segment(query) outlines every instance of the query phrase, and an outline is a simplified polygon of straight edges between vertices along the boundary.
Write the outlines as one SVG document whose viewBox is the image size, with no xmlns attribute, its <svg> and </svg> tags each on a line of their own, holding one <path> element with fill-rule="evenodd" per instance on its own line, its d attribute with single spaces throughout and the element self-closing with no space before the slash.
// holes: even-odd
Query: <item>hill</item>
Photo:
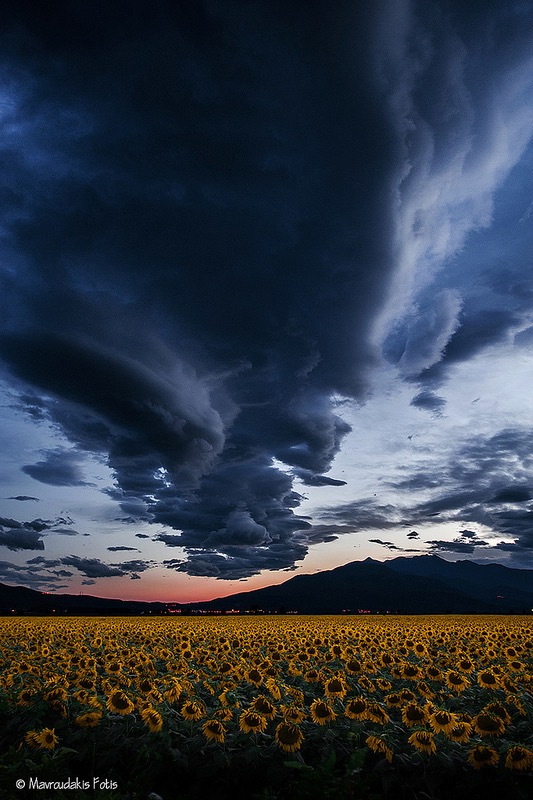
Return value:
<svg viewBox="0 0 533 800">
<path fill-rule="evenodd" d="M 0 613 L 49 613 L 118 615 L 127 614 L 167 614 L 169 605 L 183 613 L 194 611 L 205 612 L 231 610 L 243 612 L 295 612 L 310 614 L 326 614 L 370 612 L 421 613 L 529 613 L 533 608 L 533 570 L 513 569 L 497 564 L 482 565 L 469 561 L 450 562 L 436 556 L 425 555 L 413 557 L 399 557 L 383 563 L 370 558 L 311 575 L 298 575 L 281 584 L 192 605 L 127 601 L 90 596 L 40 592 L 28 588 L 0 585 Z"/>
<path fill-rule="evenodd" d="M 402 557 L 383 562 L 368 559 L 311 575 L 299 575 L 279 585 L 233 595 L 202 604 L 205 609 L 235 609 L 296 610 L 300 613 L 333 613 L 386 610 L 407 613 L 498 613 L 513 611 L 529 612 L 533 606 L 533 571 L 512 569 L 495 564 L 481 565 L 469 561 L 449 562 L 436 556 L 418 556 L 408 558 Z"/>
</svg>

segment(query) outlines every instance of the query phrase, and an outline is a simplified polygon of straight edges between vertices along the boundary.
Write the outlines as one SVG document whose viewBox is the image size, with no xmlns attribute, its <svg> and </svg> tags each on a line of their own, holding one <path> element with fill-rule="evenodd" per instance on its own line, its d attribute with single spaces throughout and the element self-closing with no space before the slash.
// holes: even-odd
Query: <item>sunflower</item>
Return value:
<svg viewBox="0 0 533 800">
<path fill-rule="evenodd" d="M 443 677 L 442 672 L 438 667 L 432 665 L 426 668 L 426 677 L 432 680 L 436 681 L 440 681 Z"/>
<path fill-rule="evenodd" d="M 417 680 L 421 676 L 421 672 L 418 666 L 411 664 L 407 664 L 402 667 L 402 674 L 403 678 L 411 680 Z"/>
<path fill-rule="evenodd" d="M 281 691 L 275 680 L 272 678 L 268 678 L 265 683 L 265 685 L 274 700 L 281 700 Z"/>
<path fill-rule="evenodd" d="M 315 683 L 319 681 L 321 677 L 320 673 L 315 669 L 312 669 L 305 673 L 304 677 L 305 681 L 311 683 Z"/>
<path fill-rule="evenodd" d="M 349 699 L 345 709 L 345 716 L 351 719 L 358 720 L 365 720 L 367 717 L 368 704 L 365 698 L 361 697 Z"/>
<path fill-rule="evenodd" d="M 338 697 L 342 699 L 346 695 L 347 691 L 347 687 L 345 682 L 341 678 L 337 677 L 333 677 L 325 682 L 324 687 L 324 692 L 327 698 L 330 699 Z"/>
<path fill-rule="evenodd" d="M 414 703 L 417 699 L 415 694 L 411 690 L 405 689 L 399 692 L 402 703 Z"/>
<path fill-rule="evenodd" d="M 389 763 L 392 762 L 393 752 L 389 745 L 380 737 L 373 735 L 371 735 L 366 738 L 366 743 L 369 748 L 374 752 L 378 753 L 383 754 Z"/>
<path fill-rule="evenodd" d="M 184 719 L 190 721 L 197 721 L 201 719 L 205 714 L 205 706 L 199 701 L 187 701 L 183 706 L 181 710 L 181 714 Z"/>
<path fill-rule="evenodd" d="M 39 734 L 35 731 L 28 731 L 25 735 L 25 742 L 28 746 L 32 748 L 36 748 L 40 746 Z"/>
<path fill-rule="evenodd" d="M 17 705 L 21 705 L 24 706 L 28 705 L 32 705 L 33 701 L 37 696 L 37 691 L 30 689 L 24 689 L 18 694 L 17 701 Z"/>
<path fill-rule="evenodd" d="M 421 752 L 425 752 L 429 754 L 436 752 L 436 745 L 434 739 L 433 733 L 425 730 L 417 730 L 408 738 L 408 742 L 418 750 Z"/>
<path fill-rule="evenodd" d="M 304 711 L 300 708 L 294 705 L 288 706 L 281 706 L 281 711 L 283 715 L 285 721 L 295 724 L 299 723 L 305 719 L 306 715 Z"/>
<path fill-rule="evenodd" d="M 345 663 L 345 668 L 348 673 L 353 674 L 358 674 L 362 672 L 362 665 L 357 659 L 351 659 Z"/>
<path fill-rule="evenodd" d="M 250 705 L 251 709 L 265 717 L 266 719 L 271 720 L 276 716 L 276 708 L 267 698 L 262 695 L 254 698 Z"/>
<path fill-rule="evenodd" d="M 505 724 L 509 724 L 511 720 L 510 716 L 507 710 L 503 704 L 499 702 L 492 702 L 487 705 L 483 708 L 483 712 L 494 714 L 499 717 L 503 720 Z"/>
<path fill-rule="evenodd" d="M 446 682 L 449 687 L 450 688 L 458 693 L 460 693 L 466 689 L 470 684 L 470 683 L 466 677 L 458 672 L 451 669 L 446 675 Z"/>
<path fill-rule="evenodd" d="M 315 699 L 311 705 L 310 710 L 311 717 L 314 723 L 322 726 L 335 719 L 336 715 L 332 707 L 324 701 L 317 699 Z"/>
<path fill-rule="evenodd" d="M 417 685 L 417 690 L 420 695 L 425 698 L 429 700 L 434 699 L 436 695 L 433 691 L 425 681 L 420 681 Z"/>
<path fill-rule="evenodd" d="M 458 721 L 457 715 L 443 709 L 438 709 L 430 716 L 429 720 L 432 728 L 437 733 L 442 732 L 448 735 L 453 729 Z"/>
<path fill-rule="evenodd" d="M 163 719 L 157 710 L 150 706 L 148 706 L 140 711 L 140 716 L 142 720 L 149 729 L 150 732 L 160 732 L 163 726 Z"/>
<path fill-rule="evenodd" d="M 102 718 L 102 711 L 94 711 L 92 712 L 87 712 L 76 717 L 74 721 L 77 726 L 84 727 L 94 727 L 98 726 Z"/>
<path fill-rule="evenodd" d="M 464 721 L 457 721 L 452 729 L 446 734 L 448 738 L 452 741 L 459 742 L 463 743 L 468 741 L 472 730 L 472 726 L 468 723 Z"/>
<path fill-rule="evenodd" d="M 389 717 L 382 707 L 377 703 L 369 703 L 367 707 L 366 718 L 368 720 L 379 724 L 384 725 L 389 721 Z"/>
<path fill-rule="evenodd" d="M 54 729 L 44 728 L 37 736 L 38 745 L 40 749 L 46 749 L 51 750 L 55 747 L 58 742 Z"/>
<path fill-rule="evenodd" d="M 360 686 L 364 689 L 369 692 L 374 692 L 376 688 L 370 679 L 366 675 L 362 675 L 357 681 Z"/>
<path fill-rule="evenodd" d="M 246 679 L 251 683 L 257 688 L 261 684 L 263 680 L 263 676 L 261 674 L 257 669 L 253 668 L 246 673 Z"/>
<path fill-rule="evenodd" d="M 498 736 L 504 733 L 505 729 L 505 723 L 502 718 L 495 714 L 484 711 L 474 717 L 472 725 L 477 733 L 483 736 Z"/>
<path fill-rule="evenodd" d="M 498 752 L 492 748 L 485 745 L 477 745 L 470 750 L 467 761 L 476 769 L 480 769 L 486 766 L 493 766 L 497 764 L 499 760 Z"/>
<path fill-rule="evenodd" d="M 402 707 L 402 722 L 409 727 L 419 726 L 425 723 L 427 716 L 425 709 L 414 703 L 410 703 Z"/>
<path fill-rule="evenodd" d="M 222 744 L 224 741 L 226 730 L 223 724 L 217 719 L 211 719 L 203 724 L 202 731 L 208 740 L 214 741 Z"/>
<path fill-rule="evenodd" d="M 304 738 L 298 726 L 286 720 L 278 724 L 275 731 L 275 742 L 284 752 L 293 752 L 300 749 Z"/>
<path fill-rule="evenodd" d="M 505 767 L 509 769 L 522 771 L 523 770 L 533 770 L 533 751 L 520 745 L 517 745 L 510 748 L 507 752 L 505 762 Z"/>
<path fill-rule="evenodd" d="M 134 705 L 125 693 L 121 690 L 117 689 L 110 694 L 105 705 L 109 711 L 122 715 L 130 714 L 134 709 Z"/>
<path fill-rule="evenodd" d="M 491 689 L 496 689 L 500 687 L 500 682 L 497 676 L 490 670 L 486 670 L 479 673 L 477 677 L 478 682 L 481 687 Z"/>
<path fill-rule="evenodd" d="M 241 713 L 239 721 L 239 728 L 246 733 L 254 733 L 263 732 L 267 726 L 267 719 L 262 715 L 250 709 L 248 709 Z"/>
</svg>

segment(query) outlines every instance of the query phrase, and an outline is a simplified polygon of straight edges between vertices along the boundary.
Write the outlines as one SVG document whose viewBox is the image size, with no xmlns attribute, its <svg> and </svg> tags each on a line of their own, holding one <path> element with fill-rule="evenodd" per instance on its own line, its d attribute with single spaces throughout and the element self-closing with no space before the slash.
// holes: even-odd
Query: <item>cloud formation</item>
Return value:
<svg viewBox="0 0 533 800">
<path fill-rule="evenodd" d="M 313 544 L 330 541 L 351 527 L 381 530 L 438 513 L 482 515 L 482 497 L 468 492 L 466 480 L 449 472 L 449 492 L 405 519 L 393 505 L 359 498 L 328 525 L 315 525 L 297 512 L 304 498 L 293 481 L 327 492 L 347 482 L 327 475 L 351 428 L 343 416 L 342 400 L 363 404 L 371 398 L 373 376 L 385 358 L 416 391 L 411 405 L 442 417 L 446 399 L 437 393 L 453 366 L 523 330 L 533 298 L 518 274 L 509 293 L 487 272 L 482 293 L 441 273 L 465 248 L 469 235 L 491 226 L 495 195 L 526 150 L 533 131 L 531 63 L 523 14 L 513 4 L 490 2 L 464 10 L 461 4 L 392 0 L 385 15 L 374 3 L 303 4 L 268 1 L 237 8 L 233 3 L 162 4 L 148 17 L 133 8 L 126 19 L 109 4 L 90 20 L 78 4 L 69 1 L 41 16 L 21 6 L 9 8 L 0 41 L 5 77 L 0 154 L 7 200 L 1 213 L 2 243 L 0 358 L 4 374 L 29 418 L 61 432 L 70 446 L 47 450 L 42 460 L 23 466 L 23 473 L 48 486 L 89 488 L 83 465 L 86 456 L 106 461 L 116 481 L 106 494 L 119 504 L 124 524 L 157 524 L 156 541 L 186 554 L 173 570 L 231 580 L 275 569 L 293 569 Z M 90 579 L 122 574 L 120 567 L 77 556 L 71 564 Z M 1 543 L 43 549 L 41 537 L 6 526 Z M 504 507 L 491 516 L 525 537 L 524 522 Z M 495 478 L 491 492 L 505 491 Z"/>
</svg>

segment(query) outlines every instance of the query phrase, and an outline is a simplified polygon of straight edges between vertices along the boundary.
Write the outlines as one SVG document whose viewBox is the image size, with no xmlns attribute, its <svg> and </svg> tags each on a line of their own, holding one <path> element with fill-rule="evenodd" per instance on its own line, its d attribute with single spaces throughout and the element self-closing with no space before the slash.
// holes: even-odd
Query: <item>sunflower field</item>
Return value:
<svg viewBox="0 0 533 800">
<path fill-rule="evenodd" d="M 3 798 L 75 799 L 90 796 L 111 800 L 187 800 L 209 796 L 221 800 L 233 798 L 362 798 L 447 799 L 505 798 L 523 800 L 533 797 L 533 626 L 531 617 L 509 616 L 371 616 L 315 617 L 307 616 L 228 616 L 220 617 L 100 618 L 3 618 L 0 622 L 0 787 Z"/>
</svg>

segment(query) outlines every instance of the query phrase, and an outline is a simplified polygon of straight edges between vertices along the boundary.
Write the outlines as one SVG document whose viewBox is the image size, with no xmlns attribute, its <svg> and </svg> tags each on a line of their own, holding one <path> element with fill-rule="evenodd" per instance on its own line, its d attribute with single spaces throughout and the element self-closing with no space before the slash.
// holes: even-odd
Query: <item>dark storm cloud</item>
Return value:
<svg viewBox="0 0 533 800">
<path fill-rule="evenodd" d="M 110 566 L 118 567 L 123 570 L 127 572 L 137 573 L 138 572 L 143 572 L 155 565 L 153 561 L 146 561 L 139 559 L 133 559 L 133 560 L 121 563 L 122 564 L 114 564 Z"/>
<path fill-rule="evenodd" d="M 30 588 L 39 589 L 46 589 L 52 586 L 56 589 L 61 577 L 50 572 L 41 572 L 41 566 L 32 564 L 35 559 L 28 562 L 24 565 L 18 565 L 8 562 L 0 561 L 0 581 L 5 581 L 11 584 L 28 586 Z"/>
<path fill-rule="evenodd" d="M 293 471 L 293 474 L 303 482 L 306 486 L 337 486 L 346 485 L 346 481 L 336 479 L 323 475 L 318 475 L 307 470 L 298 469 Z"/>
<path fill-rule="evenodd" d="M 81 535 L 79 531 L 69 528 L 55 528 L 50 532 L 65 536 L 76 536 Z M 88 535 L 87 533 L 82 535 Z"/>
<path fill-rule="evenodd" d="M 398 550 L 402 548 L 400 548 L 392 542 L 386 541 L 384 541 L 380 539 L 369 539 L 369 542 L 379 544 L 385 547 L 390 550 Z"/>
<path fill-rule="evenodd" d="M 442 411 L 446 404 L 446 401 L 441 397 L 428 390 L 423 390 L 416 395 L 411 401 L 410 405 L 432 412 L 434 416 L 442 416 Z"/>
<path fill-rule="evenodd" d="M 127 546 L 112 546 L 107 548 L 108 551 L 116 552 L 123 551 L 138 551 L 138 548 L 131 547 Z"/>
<path fill-rule="evenodd" d="M 21 495 L 17 495 L 19 496 L 12 496 L 7 498 L 7 499 L 11 499 L 19 501 L 35 501 L 39 502 L 39 498 L 38 498 L 31 496 Z"/>
<path fill-rule="evenodd" d="M 0 530 L 0 547 L 5 547 L 12 551 L 25 550 L 44 550 L 44 544 L 41 534 L 32 530 L 22 528 L 16 530 L 12 529 Z"/>
<path fill-rule="evenodd" d="M 380 360 L 373 334 L 376 316 L 391 297 L 410 253 L 398 257 L 398 200 L 409 210 L 424 178 L 448 185 L 450 164 L 465 164 L 460 147 L 475 144 L 474 167 L 493 152 L 482 132 L 493 129 L 490 75 L 524 50 L 523 23 L 489 2 L 490 12 L 504 17 L 491 69 L 478 67 L 491 52 L 478 8 L 442 15 L 437 4 L 393 2 L 387 15 L 372 3 L 301 4 L 296 2 L 215 3 L 201 2 L 137 4 L 125 15 L 109 3 L 90 14 L 81 3 L 67 2 L 42 14 L 19 3 L 8 7 L 0 40 L 5 80 L 2 150 L 4 230 L 0 292 L 3 302 L 0 355 L 20 393 L 19 405 L 37 420 L 49 419 L 77 449 L 50 452 L 45 460 L 25 467 L 26 474 L 51 485 L 82 486 L 83 478 L 77 456 L 85 451 L 107 459 L 117 484 L 110 492 L 126 517 L 175 529 L 157 537 L 162 543 L 184 547 L 189 557 L 179 570 L 225 578 L 249 576 L 263 569 L 291 569 L 313 542 L 330 539 L 295 513 L 303 498 L 273 459 L 283 462 L 308 486 L 342 484 L 326 475 L 350 428 L 339 411 L 338 395 L 362 401 L 368 395 L 370 371 Z M 434 368 L 434 361 L 474 352 L 460 337 L 469 319 L 456 290 L 443 288 L 402 331 L 403 345 L 393 345 L 408 380 Z M 444 197 L 445 220 L 414 213 L 408 241 L 440 242 L 451 218 Z M 362 505 L 354 512 L 364 526 L 385 520 L 392 509 Z M 463 233 L 482 223 L 485 206 L 474 213 L 466 190 Z M 416 405 L 438 413 L 443 399 L 423 392 Z M 465 69 L 468 47 L 481 28 L 481 54 Z"/>
<path fill-rule="evenodd" d="M 35 464 L 22 466 L 22 471 L 41 483 L 57 486 L 87 486 L 94 485 L 83 480 L 83 473 L 79 465 L 80 457 L 79 453 L 72 451 L 58 449 L 45 452 L 46 456 L 44 460 L 40 461 Z"/>
<path fill-rule="evenodd" d="M 98 559 L 94 558 L 84 558 L 72 555 L 67 557 L 63 557 L 60 562 L 64 565 L 75 567 L 80 572 L 90 578 L 101 578 L 118 576 L 122 576 L 127 573 L 122 569 L 105 564 Z"/>
<path fill-rule="evenodd" d="M 135 537 L 138 538 L 149 539 L 150 537 L 149 535 L 145 534 L 137 533 L 139 534 L 135 534 Z"/>
<path fill-rule="evenodd" d="M 20 550 L 44 550 L 43 532 L 49 530 L 55 526 L 60 520 L 66 522 L 61 518 L 54 521 L 38 519 L 30 521 L 22 522 L 9 518 L 4 518 L 0 517 L 0 546 L 4 546 L 13 551 Z"/>
</svg>

